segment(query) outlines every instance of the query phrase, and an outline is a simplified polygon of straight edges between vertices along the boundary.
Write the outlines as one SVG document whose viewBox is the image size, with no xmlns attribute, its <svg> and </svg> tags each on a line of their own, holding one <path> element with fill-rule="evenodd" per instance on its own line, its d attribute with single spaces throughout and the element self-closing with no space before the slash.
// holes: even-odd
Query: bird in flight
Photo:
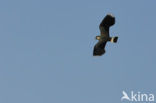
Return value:
<svg viewBox="0 0 156 103">
<path fill-rule="evenodd" d="M 106 44 L 108 41 L 113 43 L 117 43 L 118 37 L 117 36 L 113 37 L 110 37 L 109 34 L 109 30 L 110 26 L 114 25 L 115 23 L 115 17 L 113 15 L 109 14 L 107 14 L 102 21 L 99 26 L 100 32 L 100 36 L 96 36 L 96 38 L 98 41 L 98 43 L 94 46 L 93 55 L 94 56 L 100 56 L 104 54 L 105 52 L 105 48 Z"/>
</svg>

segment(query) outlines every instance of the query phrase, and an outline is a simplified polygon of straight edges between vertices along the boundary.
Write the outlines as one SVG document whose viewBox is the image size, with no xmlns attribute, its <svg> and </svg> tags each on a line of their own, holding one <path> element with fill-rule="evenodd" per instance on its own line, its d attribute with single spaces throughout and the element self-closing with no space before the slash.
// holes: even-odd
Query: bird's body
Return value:
<svg viewBox="0 0 156 103">
<path fill-rule="evenodd" d="M 100 56 L 104 54 L 105 53 L 105 49 L 104 49 L 106 45 L 107 42 L 109 41 L 115 43 L 117 42 L 118 37 L 110 37 L 109 34 L 109 27 L 115 24 L 115 17 L 110 14 L 107 14 L 103 20 L 102 21 L 100 25 L 99 24 L 100 34 L 101 32 L 100 36 L 96 36 L 96 39 L 99 40 L 98 42 L 94 47 L 93 55 L 96 56 Z"/>
</svg>

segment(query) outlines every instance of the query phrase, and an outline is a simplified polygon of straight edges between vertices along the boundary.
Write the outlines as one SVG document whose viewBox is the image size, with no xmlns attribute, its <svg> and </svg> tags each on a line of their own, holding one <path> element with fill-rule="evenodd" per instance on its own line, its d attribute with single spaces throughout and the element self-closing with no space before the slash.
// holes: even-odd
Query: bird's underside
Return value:
<svg viewBox="0 0 156 103">
<path fill-rule="evenodd" d="M 100 36 L 96 36 L 96 38 L 98 41 L 98 42 L 94 47 L 93 56 L 100 56 L 104 54 L 105 52 L 105 47 L 107 42 L 109 41 L 115 43 L 117 42 L 118 37 L 110 37 L 109 34 L 109 27 L 115 24 L 115 17 L 109 14 L 107 14 L 100 24 L 99 26 L 100 32 Z"/>
</svg>

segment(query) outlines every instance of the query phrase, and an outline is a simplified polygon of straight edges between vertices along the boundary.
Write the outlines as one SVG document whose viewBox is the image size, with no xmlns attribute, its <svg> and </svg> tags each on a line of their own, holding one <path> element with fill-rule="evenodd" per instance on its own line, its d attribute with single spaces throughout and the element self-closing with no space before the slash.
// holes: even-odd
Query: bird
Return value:
<svg viewBox="0 0 156 103">
<path fill-rule="evenodd" d="M 109 36 L 109 30 L 110 26 L 114 25 L 115 23 L 115 17 L 111 14 L 107 14 L 102 21 L 99 26 L 100 32 L 100 36 L 96 36 L 96 40 L 98 40 L 98 41 L 94 47 L 93 52 L 93 56 L 101 56 L 106 52 L 105 49 L 106 44 L 108 41 L 113 43 L 117 43 L 118 39 L 118 36 L 112 37 Z"/>
<path fill-rule="evenodd" d="M 123 98 L 122 96 L 121 101 L 124 99 L 126 99 L 130 101 L 130 99 L 125 91 L 121 92 L 123 93 Z"/>
</svg>

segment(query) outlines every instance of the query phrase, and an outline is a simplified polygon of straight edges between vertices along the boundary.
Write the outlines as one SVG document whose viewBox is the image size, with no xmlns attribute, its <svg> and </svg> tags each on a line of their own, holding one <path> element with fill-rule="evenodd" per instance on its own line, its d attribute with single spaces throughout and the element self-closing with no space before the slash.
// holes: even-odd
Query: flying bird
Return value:
<svg viewBox="0 0 156 103">
<path fill-rule="evenodd" d="M 110 26 L 114 25 L 115 23 L 115 17 L 113 15 L 109 14 L 107 14 L 102 21 L 99 26 L 100 32 L 100 36 L 96 36 L 96 38 L 98 41 L 98 43 L 94 46 L 93 55 L 94 56 L 100 56 L 104 54 L 105 52 L 105 48 L 106 44 L 108 41 L 113 43 L 117 43 L 118 37 L 117 36 L 113 37 L 110 37 L 109 34 L 109 30 Z"/>
</svg>

